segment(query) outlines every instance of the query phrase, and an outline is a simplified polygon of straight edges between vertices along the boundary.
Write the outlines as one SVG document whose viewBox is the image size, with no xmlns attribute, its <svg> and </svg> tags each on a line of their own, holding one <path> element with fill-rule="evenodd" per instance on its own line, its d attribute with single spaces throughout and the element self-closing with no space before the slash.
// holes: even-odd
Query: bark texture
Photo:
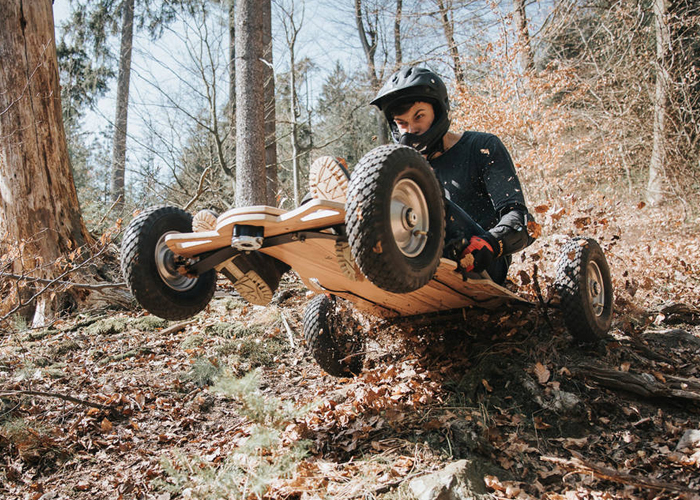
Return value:
<svg viewBox="0 0 700 500">
<path fill-rule="evenodd" d="M 236 6 L 236 128 L 237 132 L 236 143 L 236 206 L 265 205 L 267 196 L 265 169 L 265 145 L 264 112 L 265 108 L 264 91 L 263 3 L 269 3 L 270 0 L 262 0 L 258 2 L 251 0 L 238 0 Z"/>
<path fill-rule="evenodd" d="M 60 257 L 89 242 L 90 238 L 82 220 L 67 149 L 64 126 L 62 119 L 52 6 L 50 0 L 6 0 L 0 3 L 0 111 L 0 235 L 3 254 L 13 242 L 26 242 L 22 255 L 14 260 L 14 273 L 52 279 L 59 273 L 52 264 Z M 33 324 L 39 326 L 53 315 L 55 301 L 47 294 L 39 298 Z"/>
<path fill-rule="evenodd" d="M 377 69 L 375 59 L 378 46 L 378 34 L 377 29 L 378 21 L 376 13 L 372 19 L 368 14 L 366 20 L 363 11 L 362 0 L 355 0 L 354 3 L 356 24 L 361 44 L 366 57 L 368 68 L 368 74 L 373 91 L 378 91 L 381 84 L 380 78 L 377 73 Z M 383 113 L 377 113 L 377 136 L 378 144 L 384 144 L 388 142 L 388 132 Z"/>
<path fill-rule="evenodd" d="M 129 100 L 129 91 L 131 62 L 133 38 L 134 0 L 125 0 L 123 5 L 121 42 L 117 92 L 117 100 L 113 146 L 112 171 L 112 200 L 116 202 L 115 207 L 118 211 L 123 207 L 125 191 L 124 186 L 126 154 L 127 123 Z"/>
<path fill-rule="evenodd" d="M 227 114 L 229 121 L 229 129 L 226 138 L 226 160 L 229 170 L 225 173 L 231 176 L 233 192 L 235 193 L 236 186 L 235 179 L 235 150 L 236 132 L 235 128 L 236 114 L 236 109 L 235 52 L 235 0 L 229 0 L 228 7 L 229 48 L 229 63 L 228 67 L 229 73 L 229 88 Z"/>
<path fill-rule="evenodd" d="M 534 57 L 530 40 L 526 9 L 525 0 L 513 0 L 513 8 L 514 20 L 517 31 L 521 66 L 524 71 L 532 71 L 534 68 Z"/>
<path fill-rule="evenodd" d="M 396 5 L 395 15 L 394 22 L 394 34 L 395 56 L 396 61 L 395 62 L 396 69 L 400 68 L 403 62 L 402 57 L 401 31 L 402 11 L 402 0 L 397 0 Z"/>
<path fill-rule="evenodd" d="M 453 20 L 450 16 L 452 9 L 451 5 L 446 5 L 445 0 L 436 0 L 439 11 L 440 19 L 453 63 L 453 68 L 456 80 L 461 83 L 465 83 L 465 74 L 458 47 L 454 37 L 454 24 Z"/>
<path fill-rule="evenodd" d="M 656 79 L 654 101 L 653 145 L 649 167 L 649 176 L 646 194 L 646 200 L 651 205 L 658 205 L 663 199 L 664 170 L 666 158 L 667 136 L 666 132 L 667 124 L 667 110 L 669 99 L 668 95 L 670 78 L 669 71 L 669 65 L 672 58 L 671 49 L 671 37 L 668 22 L 668 0 L 654 0 L 653 7 L 655 18 L 656 48 Z"/>
<path fill-rule="evenodd" d="M 272 27 L 271 1 L 263 4 L 264 9 L 263 16 L 264 30 L 263 35 L 264 57 L 265 62 L 264 71 L 265 129 L 265 159 L 267 183 L 267 204 L 271 206 L 277 206 L 278 183 L 277 162 L 276 124 L 275 79 L 273 64 Z"/>
</svg>

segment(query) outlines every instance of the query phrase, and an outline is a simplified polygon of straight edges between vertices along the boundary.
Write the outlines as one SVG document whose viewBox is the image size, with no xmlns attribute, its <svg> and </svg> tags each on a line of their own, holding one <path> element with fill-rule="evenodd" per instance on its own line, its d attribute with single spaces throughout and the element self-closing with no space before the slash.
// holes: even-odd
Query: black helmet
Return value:
<svg viewBox="0 0 700 500">
<path fill-rule="evenodd" d="M 390 126 L 393 138 L 395 142 L 412 146 L 420 152 L 428 155 L 442 148 L 442 139 L 449 129 L 450 124 L 449 115 L 450 106 L 446 86 L 439 76 L 426 68 L 412 67 L 404 67 L 393 74 L 387 81 L 370 104 L 377 106 L 384 114 Z M 401 135 L 390 113 L 397 104 L 411 101 L 425 101 L 433 105 L 435 116 L 433 123 L 427 131 L 419 135 L 408 133 Z"/>
</svg>

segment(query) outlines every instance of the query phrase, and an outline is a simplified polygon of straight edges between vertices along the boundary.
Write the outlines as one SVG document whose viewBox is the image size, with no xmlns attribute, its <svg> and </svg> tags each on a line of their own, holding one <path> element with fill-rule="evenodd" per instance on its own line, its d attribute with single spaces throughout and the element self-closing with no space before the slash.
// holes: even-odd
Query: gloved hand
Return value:
<svg viewBox="0 0 700 500">
<path fill-rule="evenodd" d="M 481 236 L 472 236 L 469 241 L 467 246 L 462 251 L 459 257 L 458 262 L 465 272 L 474 272 L 479 273 L 487 269 L 497 256 L 494 248 L 499 248 L 497 242 L 493 236 L 488 235 Z"/>
</svg>

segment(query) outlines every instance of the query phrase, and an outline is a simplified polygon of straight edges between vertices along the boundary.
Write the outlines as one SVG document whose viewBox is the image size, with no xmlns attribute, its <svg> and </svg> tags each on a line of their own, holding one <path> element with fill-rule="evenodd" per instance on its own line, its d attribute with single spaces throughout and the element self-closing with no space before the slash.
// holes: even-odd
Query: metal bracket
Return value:
<svg viewBox="0 0 700 500">
<path fill-rule="evenodd" d="M 309 239 L 330 239 L 337 241 L 341 236 L 313 231 L 301 231 L 299 232 L 288 233 L 264 239 L 261 248 L 267 248 L 299 241 L 303 242 Z M 199 275 L 212 269 L 218 265 L 238 255 L 241 251 L 231 246 L 228 246 L 216 251 L 192 265 L 188 267 L 188 271 L 193 273 Z"/>
</svg>

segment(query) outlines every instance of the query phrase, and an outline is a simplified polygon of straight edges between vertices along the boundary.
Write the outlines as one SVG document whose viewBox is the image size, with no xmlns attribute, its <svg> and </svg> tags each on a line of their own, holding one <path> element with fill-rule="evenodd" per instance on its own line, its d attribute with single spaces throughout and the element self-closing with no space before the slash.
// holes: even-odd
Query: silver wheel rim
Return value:
<svg viewBox="0 0 700 500">
<path fill-rule="evenodd" d="M 175 255 L 166 244 L 165 239 L 167 235 L 176 233 L 175 231 L 171 231 L 162 235 L 157 242 L 155 250 L 155 261 L 158 272 L 161 278 L 167 286 L 176 291 L 183 292 L 188 290 L 195 286 L 197 278 L 193 278 L 180 274 L 175 263 Z"/>
<path fill-rule="evenodd" d="M 591 261 L 588 265 L 587 272 L 587 283 L 589 302 L 594 315 L 598 317 L 603 314 L 605 306 L 605 298 L 606 292 L 602 275 L 599 267 L 596 262 Z"/>
<path fill-rule="evenodd" d="M 427 235 L 429 228 L 429 213 L 426 200 L 420 187 L 411 179 L 401 179 L 394 187 L 391 194 L 390 217 L 393 238 L 402 254 L 408 257 L 414 257 L 420 254 L 427 242 Z"/>
</svg>

